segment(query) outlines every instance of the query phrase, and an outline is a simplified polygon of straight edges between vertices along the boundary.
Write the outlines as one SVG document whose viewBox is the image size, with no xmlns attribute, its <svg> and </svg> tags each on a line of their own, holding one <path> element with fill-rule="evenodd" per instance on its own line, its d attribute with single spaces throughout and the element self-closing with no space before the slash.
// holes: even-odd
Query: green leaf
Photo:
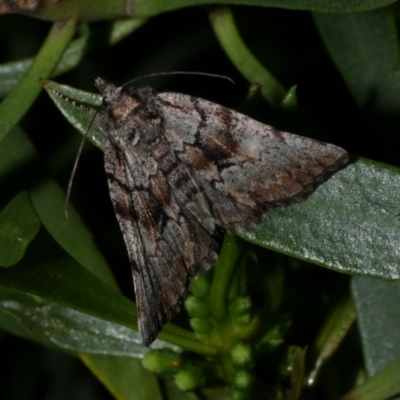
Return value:
<svg viewBox="0 0 400 400">
<path fill-rule="evenodd" d="M 391 137 L 397 137 L 400 124 L 400 98 L 399 94 L 400 82 L 400 49 L 397 24 L 398 8 L 393 6 L 374 11 L 356 14 L 313 14 L 317 26 L 326 47 L 360 109 L 364 112 L 366 120 L 371 122 L 385 140 Z M 385 146 L 386 160 L 397 163 L 398 159 L 397 142 Z M 362 141 L 362 132 L 359 137 Z"/>
<path fill-rule="evenodd" d="M 49 178 L 49 173 L 43 166 L 32 144 L 25 134 L 19 129 L 14 129 L 0 144 L 0 181 L 1 189 L 0 205 L 4 206 L 7 201 L 21 191 L 29 189 L 30 198 L 42 223 L 58 243 L 82 265 L 105 282 L 117 288 L 113 275 L 106 261 L 95 245 L 91 232 L 87 229 L 79 215 L 71 205 L 69 209 L 69 219 L 65 218 L 63 210 L 65 199 L 65 193 L 55 181 Z"/>
<path fill-rule="evenodd" d="M 75 32 L 75 20 L 64 23 L 55 23 L 37 55 L 34 61 L 14 89 L 4 100 L 0 105 L 0 141 L 2 141 L 6 136 L 25 114 L 35 101 L 40 92 L 41 88 L 39 82 L 40 76 L 49 76 L 58 63 Z"/>
<path fill-rule="evenodd" d="M 304 378 L 305 362 L 305 350 L 297 346 L 290 346 L 288 349 L 284 359 L 282 360 L 280 369 L 282 374 L 290 378 L 290 383 L 288 388 L 284 390 L 284 397 L 289 399 L 296 400 L 300 397 L 303 387 Z"/>
<path fill-rule="evenodd" d="M 40 221 L 30 201 L 27 193 L 23 192 L 16 196 L 3 210 L 0 215 L 0 266 L 5 267 L 9 267 L 20 261 L 24 255 L 27 247 L 37 234 L 40 228 Z"/>
<path fill-rule="evenodd" d="M 393 138 L 392 146 L 389 142 L 384 147 L 387 154 L 386 158 L 398 163 L 398 146 L 395 138 L 398 136 L 400 98 L 399 97 L 400 78 L 399 74 L 400 58 L 399 42 L 397 26 L 397 7 L 388 7 L 383 9 L 359 14 L 340 15 L 314 14 L 314 18 L 326 47 L 359 107 L 386 142 Z M 369 376 L 374 375 L 389 363 L 400 356 L 398 321 L 399 315 L 396 300 L 400 296 L 399 285 L 366 278 L 354 277 L 352 283 L 358 314 L 359 329 L 362 340 L 365 363 Z M 357 390 L 349 394 L 348 398 L 372 399 L 389 397 L 399 392 L 394 386 L 398 380 L 398 371 L 396 379 L 391 381 L 390 374 L 368 381 Z M 374 249 L 378 243 L 375 236 L 371 243 L 371 250 L 365 247 L 365 258 L 372 254 L 376 254 L 368 261 L 373 269 L 382 271 L 376 275 L 397 280 L 397 269 L 393 261 L 386 264 L 388 254 L 385 244 L 381 249 L 381 257 L 377 257 L 378 253 Z M 381 210 L 390 214 L 395 225 L 399 216 L 394 207 L 386 208 L 385 194 L 386 180 L 375 187 L 376 194 L 375 199 L 382 198 Z M 392 229 L 385 230 L 386 218 L 382 218 L 386 239 L 395 242 L 398 234 Z M 370 231 L 358 232 L 368 237 Z M 389 190 L 388 196 L 395 191 Z M 375 223 L 380 225 L 378 218 Z"/>
<path fill-rule="evenodd" d="M 52 21 L 65 20 L 78 15 L 81 21 L 89 21 L 122 17 L 145 17 L 157 15 L 163 12 L 174 10 L 184 7 L 208 4 L 214 4 L 215 2 L 211 0 L 172 0 L 168 1 L 158 0 L 136 0 L 134 4 L 128 3 L 124 0 L 92 0 L 80 1 L 76 0 L 58 3 L 55 8 L 51 0 L 40 2 L 35 9 L 30 4 L 26 10 L 23 5 L 18 8 L 15 5 L 12 9 L 5 6 L 0 12 L 18 12 L 22 14 L 27 13 L 31 16 Z M 363 11 L 383 7 L 394 2 L 396 0 L 366 0 L 362 1 L 356 0 L 267 0 L 220 0 L 219 4 L 253 5 L 253 6 L 276 7 L 301 10 L 310 10 L 326 12 L 346 12 Z"/>
<path fill-rule="evenodd" d="M 143 25 L 147 21 L 144 19 L 126 19 L 112 22 L 111 26 L 93 31 L 93 32 L 71 42 L 65 51 L 61 59 L 54 70 L 51 74 L 42 74 L 43 77 L 56 77 L 78 66 L 85 56 L 96 44 L 97 38 L 101 37 L 103 41 L 106 34 L 107 36 L 104 45 L 114 45 Z M 0 87 L 0 98 L 6 95 L 16 86 L 32 63 L 34 59 L 30 58 L 0 65 L 0 80 L 2 83 Z"/>
<path fill-rule="evenodd" d="M 298 10 L 310 10 L 326 12 L 349 12 L 364 11 L 382 7 L 394 3 L 396 0 L 369 0 L 361 2 L 357 0 L 271 0 L 220 0 L 219 4 L 228 4 L 268 7 L 274 7 Z M 210 4 L 216 4 L 211 0 L 173 0 L 168 2 L 164 2 L 159 0 L 137 0 L 137 12 L 141 15 L 154 15 L 164 11 L 171 10 L 185 6 L 191 5 Z"/>
<path fill-rule="evenodd" d="M 95 355 L 89 358 L 81 354 L 81 359 L 107 388 L 117 400 L 161 400 L 165 397 L 162 396 L 157 377 L 143 368 L 140 361 L 131 358 Z"/>
<path fill-rule="evenodd" d="M 363 277 L 354 277 L 352 283 L 352 290 L 356 303 L 358 314 L 358 323 L 362 342 L 365 364 L 369 376 L 373 376 L 381 370 L 387 365 L 400 357 L 400 332 L 398 326 L 398 322 L 400 319 L 400 310 L 398 306 L 400 302 L 400 284 L 396 283 Z"/>
<path fill-rule="evenodd" d="M 123 296 L 117 291 L 101 281 L 71 258 L 54 242 L 46 231 L 42 229 L 28 248 L 26 255 L 19 263 L 12 268 L 0 270 L 0 287 L 8 288 L 39 296 L 46 300 L 110 322 L 125 326 L 137 331 L 137 317 L 135 309 L 135 304 Z M 183 330 L 171 325 L 165 327 L 162 336 L 167 339 L 180 342 L 189 349 L 212 355 L 216 353 L 213 347 L 190 341 L 182 335 L 177 337 Z M 30 314 L 28 309 L 25 315 Z M 63 318 L 67 318 L 65 312 Z"/>
<path fill-rule="evenodd" d="M 354 158 L 352 162 L 316 189 L 305 202 L 287 207 L 275 209 L 268 214 L 262 223 L 251 232 L 245 233 L 242 237 L 256 244 L 329 268 L 342 272 L 380 277 L 391 280 L 400 280 L 400 258 L 397 249 L 400 244 L 399 195 L 398 188 L 400 184 L 400 170 L 395 167 L 360 158 Z M 48 81 L 43 84 L 56 104 L 66 117 L 81 133 L 85 132 L 90 120 L 90 114 L 56 93 L 58 92 L 87 105 L 99 106 L 102 97 Z M 101 148 L 100 132 L 95 121 L 88 136 L 91 141 Z"/>
<path fill-rule="evenodd" d="M 311 349 L 312 361 L 312 370 L 307 379 L 307 385 L 311 386 L 315 385 L 316 380 L 321 368 L 334 353 L 340 345 L 352 326 L 357 316 L 354 301 L 349 293 L 340 300 L 329 313 L 315 342 Z"/>
<path fill-rule="evenodd" d="M 400 50 L 398 44 L 396 17 L 397 7 L 388 7 L 382 9 L 364 13 L 340 14 L 332 14 L 314 13 L 313 16 L 325 45 L 360 108 L 377 113 L 381 111 L 394 113 L 399 111 L 400 102 L 398 91 L 400 84 L 400 77 L 398 73 L 400 62 Z"/>
<path fill-rule="evenodd" d="M 42 298 L 2 286 L 0 290 L 0 327 L 15 334 L 60 350 L 76 353 L 82 353 L 142 358 L 150 349 L 143 346 L 141 342 L 141 337 L 137 331 L 118 324 L 107 321 L 59 304 L 50 302 Z M 182 350 L 178 347 L 159 340 L 153 344 L 153 348 L 170 349 L 177 352 Z"/>
<path fill-rule="evenodd" d="M 102 143 L 102 136 L 98 118 L 96 118 L 92 121 L 93 114 L 86 109 L 79 107 L 79 103 L 93 108 L 101 107 L 102 102 L 102 98 L 99 94 L 95 94 L 70 87 L 66 85 L 62 85 L 52 81 L 44 79 L 41 79 L 41 83 L 53 101 L 70 124 L 76 128 L 81 134 L 85 135 L 90 124 L 92 122 L 87 138 L 97 147 L 104 151 Z M 73 103 L 72 101 L 78 102 L 78 104 Z"/>
<path fill-rule="evenodd" d="M 385 400 L 390 398 L 394 400 L 393 396 L 400 393 L 400 382 L 399 378 L 400 370 L 400 358 L 398 358 L 384 369 L 368 380 L 341 398 L 341 400 Z"/>
<path fill-rule="evenodd" d="M 400 280 L 400 255 L 398 251 L 400 243 L 400 194 L 398 190 L 400 183 L 400 170 L 395 167 L 360 158 L 353 158 L 352 162 L 336 173 L 326 182 L 322 184 L 304 202 L 284 208 L 279 208 L 270 212 L 261 224 L 252 231 L 243 235 L 245 239 L 262 246 L 341 272 L 379 277 L 390 280 Z"/>
<path fill-rule="evenodd" d="M 101 281 L 81 266 L 61 249 L 52 239 L 45 229 L 42 229 L 28 248 L 25 257 L 12 268 L 0 270 L 0 286 L 15 289 L 42 297 L 47 300 L 106 320 L 124 325 L 137 331 L 136 315 L 134 303 L 128 300 L 117 291 Z"/>
</svg>

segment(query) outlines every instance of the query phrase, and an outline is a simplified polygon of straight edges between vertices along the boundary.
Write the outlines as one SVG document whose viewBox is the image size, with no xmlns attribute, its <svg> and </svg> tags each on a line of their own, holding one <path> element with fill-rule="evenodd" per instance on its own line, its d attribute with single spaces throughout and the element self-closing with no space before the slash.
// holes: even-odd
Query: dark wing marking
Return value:
<svg viewBox="0 0 400 400">
<path fill-rule="evenodd" d="M 128 251 L 132 267 L 139 321 L 139 329 L 143 342 L 147 346 L 153 342 L 164 324 L 172 319 L 180 310 L 182 301 L 186 296 L 189 281 L 209 269 L 215 261 L 217 246 L 212 236 L 214 225 L 202 195 L 194 185 L 193 179 L 187 175 L 186 168 L 180 163 L 172 167 L 168 164 L 169 172 L 166 176 L 162 170 L 167 165 L 160 158 L 158 167 L 152 171 L 148 154 L 140 154 L 140 148 L 131 146 L 121 142 L 121 138 L 109 136 L 105 143 L 105 166 L 112 201 Z M 191 209 L 191 206 L 197 202 L 198 206 Z"/>
<path fill-rule="evenodd" d="M 162 107 L 164 122 L 163 134 L 176 156 L 187 166 L 208 199 L 217 222 L 231 232 L 241 232 L 249 229 L 259 222 L 263 214 L 275 207 L 290 204 L 304 200 L 317 186 L 348 161 L 348 155 L 346 151 L 336 146 L 274 129 L 237 112 L 206 100 L 178 93 L 160 93 L 158 97 Z"/>
</svg>

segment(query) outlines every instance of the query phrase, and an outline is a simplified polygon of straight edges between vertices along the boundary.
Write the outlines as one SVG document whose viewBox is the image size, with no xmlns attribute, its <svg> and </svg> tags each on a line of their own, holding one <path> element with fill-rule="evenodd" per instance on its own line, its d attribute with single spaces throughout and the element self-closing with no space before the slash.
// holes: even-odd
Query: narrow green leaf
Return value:
<svg viewBox="0 0 400 400">
<path fill-rule="evenodd" d="M 24 255 L 27 247 L 37 234 L 40 227 L 40 221 L 32 204 L 27 193 L 23 191 L 13 199 L 3 210 L 0 215 L 0 267 L 9 267 L 20 261 Z"/>
<path fill-rule="evenodd" d="M 147 21 L 144 19 L 126 19 L 118 21 L 114 21 L 110 27 L 99 29 L 70 43 L 54 71 L 49 75 L 41 75 L 44 77 L 56 77 L 76 67 L 82 60 L 87 53 L 93 46 L 92 42 L 96 41 L 97 37 L 103 37 L 107 33 L 108 40 L 102 44 L 111 45 L 115 44 L 143 25 Z M 30 58 L 0 65 L 0 80 L 2 83 L 0 87 L 0 97 L 7 95 L 18 83 L 26 71 L 32 63 L 34 59 Z"/>
<path fill-rule="evenodd" d="M 39 82 L 40 76 L 49 76 L 58 63 L 75 32 L 75 21 L 72 20 L 66 23 L 55 23 L 37 55 L 35 59 L 18 84 L 14 89 L 4 100 L 0 105 L 0 141 L 2 141 L 11 130 L 25 114 L 31 106 L 39 94 L 41 89 Z"/>
<path fill-rule="evenodd" d="M 63 210 L 65 199 L 65 193 L 55 181 L 49 178 L 49 173 L 41 163 L 34 147 L 25 134 L 19 129 L 14 129 L 0 144 L 0 182 L 1 188 L 0 205 L 4 206 L 7 201 L 18 193 L 24 190 L 29 190 L 31 200 L 43 224 L 57 242 L 82 265 L 105 282 L 117 288 L 113 275 L 106 261 L 95 245 L 91 234 L 74 208 L 70 204 L 69 211 L 69 219 L 65 218 Z"/>
<path fill-rule="evenodd" d="M 163 400 L 157 377 L 143 368 L 140 361 L 132 358 L 96 355 L 88 358 L 85 354 L 80 357 L 87 366 L 107 388 L 117 400 Z"/>
<path fill-rule="evenodd" d="M 287 92 L 283 98 L 281 102 L 281 107 L 286 110 L 291 111 L 296 111 L 298 107 L 297 90 L 297 85 L 293 85 Z"/>
<path fill-rule="evenodd" d="M 98 279 L 65 253 L 52 239 L 45 229 L 42 229 L 28 248 L 25 257 L 16 265 L 11 268 L 0 270 L 0 286 L 14 289 L 40 296 L 47 300 L 106 320 L 124 325 L 137 331 L 137 318 L 134 304 L 117 291 Z"/>
<path fill-rule="evenodd" d="M 282 374 L 287 376 L 291 380 L 288 388 L 284 390 L 284 398 L 293 400 L 297 400 L 300 396 L 303 388 L 305 365 L 305 350 L 297 346 L 290 346 L 287 351 L 285 359 L 280 368 Z"/>
<path fill-rule="evenodd" d="M 93 113 L 79 106 L 81 104 L 95 109 L 101 106 L 102 102 L 102 98 L 100 95 L 76 89 L 66 85 L 62 85 L 52 81 L 44 79 L 41 79 L 41 83 L 53 101 L 61 112 L 71 125 L 75 127 L 81 134 L 85 135 L 90 123 L 92 119 Z M 104 151 L 102 143 L 102 135 L 99 126 L 99 119 L 95 118 L 92 123 L 87 137 L 95 146 Z M 74 104 L 71 100 L 78 103 L 79 104 Z"/>
<path fill-rule="evenodd" d="M 104 320 L 62 305 L 50 302 L 42 298 L 2 286 L 0 290 L 0 327 L 5 330 L 28 339 L 36 341 L 59 350 L 76 353 L 82 353 L 142 358 L 150 349 L 143 346 L 138 332 L 124 326 Z M 169 349 L 178 352 L 182 350 L 178 347 L 159 340 L 153 344 L 153 348 Z"/>
<path fill-rule="evenodd" d="M 312 370 L 307 379 L 307 385 L 311 386 L 315 385 L 316 380 L 321 368 L 337 349 L 346 335 L 347 335 L 357 316 L 353 298 L 348 294 L 339 301 L 331 311 L 327 317 L 314 345 L 311 349 L 312 360 L 313 364 Z"/>
<path fill-rule="evenodd" d="M 0 287 L 10 288 L 39 296 L 47 300 L 110 322 L 122 325 L 137 331 L 137 316 L 135 310 L 135 304 L 127 299 L 110 286 L 104 283 L 80 265 L 60 248 L 52 239 L 45 229 L 42 229 L 28 248 L 26 255 L 19 263 L 12 268 L 0 270 Z M 180 345 L 185 349 L 208 355 L 216 355 L 215 347 L 198 342 L 192 333 L 170 324 L 165 326 L 159 337 L 172 343 Z"/>
<path fill-rule="evenodd" d="M 221 7 L 214 10 L 210 15 L 210 19 L 215 33 L 228 57 L 235 66 L 248 81 L 252 84 L 257 83 L 262 85 L 261 91 L 266 100 L 274 107 L 278 107 L 281 103 L 286 95 L 286 91 L 267 69 L 260 63 L 247 47 L 240 36 L 234 21 L 233 16 L 229 8 L 225 7 Z"/>
<path fill-rule="evenodd" d="M 67 2 L 60 2 L 55 8 L 52 0 L 46 0 L 39 3 L 34 7 L 30 4 L 26 7 L 22 4 L 18 9 L 15 4 L 12 9 L 5 4 L 0 7 L 0 13 L 14 12 L 15 13 L 27 14 L 34 17 L 54 21 L 61 20 L 65 20 L 78 15 L 81 21 L 87 21 L 105 19 L 110 19 L 133 16 L 138 17 L 145 17 L 157 15 L 163 12 L 169 11 L 189 6 L 209 4 L 216 4 L 211 0 L 172 0 L 168 1 L 158 0 L 137 0 L 134 2 L 128 2 L 125 0 L 88 0 L 84 2 L 77 0 L 71 0 Z M 366 0 L 362 1 L 356 0 L 266 0 L 220 0 L 219 4 L 227 4 L 248 5 L 270 7 L 278 7 L 290 9 L 322 11 L 325 12 L 348 12 L 363 11 L 383 7 L 394 2 L 396 0 Z"/>
<path fill-rule="evenodd" d="M 49 301 L 116 324 L 122 325 L 137 331 L 137 318 L 135 304 L 123 296 L 117 291 L 101 281 L 70 257 L 54 242 L 46 231 L 42 229 L 28 248 L 26 255 L 18 264 L 8 269 L 0 269 L 0 287 L 9 288 L 39 296 Z M 184 348 L 204 354 L 213 355 L 217 353 L 214 347 L 198 343 L 193 337 L 186 338 L 185 335 L 179 335 L 183 330 L 168 324 L 160 335 L 171 342 L 181 343 Z"/>
</svg>

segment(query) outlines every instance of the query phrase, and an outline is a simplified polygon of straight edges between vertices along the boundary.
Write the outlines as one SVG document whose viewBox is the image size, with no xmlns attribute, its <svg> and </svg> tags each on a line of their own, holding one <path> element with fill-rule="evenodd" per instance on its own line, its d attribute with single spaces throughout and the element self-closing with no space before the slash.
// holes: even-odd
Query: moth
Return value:
<svg viewBox="0 0 400 400">
<path fill-rule="evenodd" d="M 105 150 L 104 161 L 111 199 L 127 248 L 132 269 L 140 332 L 144 346 L 150 346 L 165 323 L 171 320 L 180 310 L 187 293 L 188 281 L 205 273 L 216 262 L 218 246 L 213 235 L 217 224 L 232 234 L 242 233 L 253 228 L 270 209 L 303 201 L 317 186 L 348 161 L 348 152 L 336 146 L 281 131 L 256 121 L 238 112 L 198 97 L 172 92 L 157 93 L 149 87 L 135 89 L 131 84 L 117 87 L 98 77 L 94 82 L 103 97 L 103 105 L 97 116 Z"/>
</svg>

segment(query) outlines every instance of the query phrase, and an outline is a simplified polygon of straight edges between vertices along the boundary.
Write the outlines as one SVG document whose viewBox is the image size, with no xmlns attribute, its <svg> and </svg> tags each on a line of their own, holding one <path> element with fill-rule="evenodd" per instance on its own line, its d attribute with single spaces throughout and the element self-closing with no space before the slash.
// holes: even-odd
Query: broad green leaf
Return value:
<svg viewBox="0 0 400 400">
<path fill-rule="evenodd" d="M 383 369 L 387 365 L 400 357 L 400 331 L 399 327 L 400 315 L 400 310 L 398 306 L 400 303 L 400 284 L 396 282 L 387 282 L 380 280 L 363 277 L 354 277 L 352 283 L 352 292 L 355 299 L 358 313 L 358 323 L 360 330 L 364 356 L 365 364 L 369 376 L 373 376 Z"/>
<path fill-rule="evenodd" d="M 29 244 L 34 238 L 38 232 L 40 227 L 40 221 L 30 201 L 27 193 L 23 192 L 16 196 L 3 210 L 0 214 L 0 266 L 5 267 L 9 267 L 15 264 L 22 259 Z"/>
<path fill-rule="evenodd" d="M 86 21 L 108 19 L 122 17 L 145 17 L 157 15 L 163 12 L 174 10 L 183 7 L 210 4 L 216 4 L 211 0 L 172 0 L 168 1 L 156 0 L 137 0 L 133 3 L 127 3 L 126 0 L 88 0 L 84 1 L 72 0 L 65 2 L 61 2 L 54 7 L 52 0 L 47 0 L 37 3 L 36 9 L 32 5 L 9 8 L 5 5 L 0 8 L 0 13 L 14 12 L 15 13 L 27 14 L 34 17 L 54 21 L 61 20 L 65 20 L 78 15 L 81 21 Z M 301 10 L 310 10 L 328 12 L 349 12 L 369 10 L 382 7 L 392 3 L 396 0 L 366 0 L 362 1 L 356 0 L 266 0 L 219 0 L 219 4 L 253 5 L 253 6 L 276 7 Z"/>
<path fill-rule="evenodd" d="M 124 357 L 119 357 L 96 355 L 89 358 L 82 354 L 81 358 L 87 366 L 109 390 L 117 400 L 162 400 L 163 398 L 158 382 L 157 377 L 143 368 L 140 361 L 135 359 Z"/>
<path fill-rule="evenodd" d="M 232 0 L 224 0 L 217 2 L 220 4 L 229 4 L 268 7 L 274 7 L 298 10 L 310 10 L 326 12 L 352 12 L 369 10 L 386 6 L 396 1 L 394 0 L 369 0 L 361 2 L 357 0 L 338 0 L 334 1 L 328 0 Z M 173 0 L 166 3 L 159 0 L 139 0 L 137 3 L 137 14 L 154 15 L 163 12 L 190 5 L 215 4 L 215 2 L 208 0 Z"/>
<path fill-rule="evenodd" d="M 398 325 L 400 315 L 397 298 L 400 302 L 400 284 L 363 277 L 352 277 L 352 290 L 358 313 L 358 323 L 362 344 L 365 364 L 368 374 L 371 378 L 366 381 L 359 387 L 347 395 L 347 400 L 356 399 L 375 400 L 386 399 L 400 393 L 399 375 L 400 371 L 400 331 Z"/>
<path fill-rule="evenodd" d="M 71 42 L 53 72 L 49 75 L 42 74 L 43 77 L 55 77 L 76 67 L 93 46 L 93 42 L 96 42 L 96 37 L 103 37 L 106 33 L 108 38 L 107 42 L 102 44 L 114 45 L 134 31 L 143 25 L 147 21 L 144 19 L 126 19 L 118 21 L 114 21 L 110 27 L 96 30 L 91 33 Z M 2 83 L 0 87 L 0 98 L 9 93 L 18 83 L 26 71 L 32 63 L 34 59 L 30 58 L 0 65 L 0 80 Z"/>
<path fill-rule="evenodd" d="M 398 250 L 400 241 L 399 200 L 400 170 L 395 167 L 360 158 L 355 158 L 323 184 L 302 203 L 271 211 L 260 225 L 242 237 L 259 245 L 341 272 L 378 277 L 390 280 L 400 280 L 399 254 Z"/>
<path fill-rule="evenodd" d="M 399 91 L 400 87 L 400 56 L 397 21 L 397 7 L 388 7 L 383 9 L 364 13 L 343 15 L 313 14 L 314 18 L 328 51 L 347 85 L 356 102 L 386 142 L 391 138 L 397 137 L 400 125 L 399 113 L 400 101 Z M 395 304 L 400 292 L 398 285 L 371 279 L 355 277 L 353 281 L 353 291 L 358 312 L 358 321 L 363 344 L 364 358 L 369 375 L 374 375 L 395 358 L 400 357 L 398 320 L 399 314 Z M 384 265 L 388 272 L 384 277 L 390 276 L 395 265 L 392 261 L 387 264 L 388 249 L 385 245 L 381 250 L 381 257 L 372 257 L 369 261 L 373 269 L 381 269 Z M 391 147 L 388 143 L 385 147 L 387 158 L 398 162 L 398 145 L 395 141 Z M 374 187 L 377 195 L 386 197 L 384 190 L 388 181 L 384 180 L 381 185 Z M 399 215 L 393 207 L 392 213 L 393 222 L 397 222 Z M 385 240 L 389 242 L 397 240 L 394 235 L 388 235 Z M 377 246 L 376 238 L 370 238 L 372 247 Z M 383 223 L 382 228 L 385 224 L 385 217 L 381 221 L 376 219 L 376 224 Z M 359 232 L 367 238 L 370 232 Z M 388 193 L 388 198 L 395 193 L 394 189 Z M 391 382 L 382 385 L 390 388 Z M 371 253 L 367 249 L 366 256 Z M 386 207 L 381 207 L 384 212 Z"/>
<path fill-rule="evenodd" d="M 40 76 L 49 76 L 58 63 L 75 32 L 75 20 L 68 21 L 70 22 L 55 23 L 33 62 L 12 92 L 6 97 L 0 105 L 0 141 L 2 141 L 6 136 L 25 114 L 39 95 L 41 88 L 39 82 Z"/>
<path fill-rule="evenodd" d="M 381 9 L 363 13 L 335 14 L 313 13 L 313 16 L 325 45 L 343 78 L 360 108 L 371 111 L 398 112 L 400 101 L 398 94 L 400 86 L 400 78 L 398 72 L 400 65 L 400 52 L 396 27 L 396 7 L 388 7 Z"/>
<path fill-rule="evenodd" d="M 398 137 L 400 125 L 400 73 L 400 50 L 397 25 L 397 8 L 393 6 L 368 12 L 352 14 L 313 14 L 317 26 L 326 47 L 360 109 L 364 111 L 366 119 L 372 122 L 385 140 L 392 136 Z M 387 154 L 386 160 L 398 161 L 397 141 L 393 146 L 386 145 L 385 149 Z"/>
<path fill-rule="evenodd" d="M 302 203 L 283 208 L 278 208 L 270 212 L 261 224 L 252 231 L 241 236 L 256 244 L 341 272 L 379 277 L 390 280 L 400 280 L 400 256 L 398 249 L 400 242 L 400 230 L 399 211 L 400 195 L 398 189 L 400 182 L 400 170 L 395 167 L 360 158 L 354 158 L 350 163 L 324 183 Z M 102 97 L 47 81 L 44 85 L 49 94 L 66 117 L 81 133 L 86 131 L 90 117 L 87 112 L 60 96 L 57 92 L 87 105 L 98 106 Z M 88 136 L 97 146 L 101 147 L 100 133 L 95 122 Z"/>
</svg>

